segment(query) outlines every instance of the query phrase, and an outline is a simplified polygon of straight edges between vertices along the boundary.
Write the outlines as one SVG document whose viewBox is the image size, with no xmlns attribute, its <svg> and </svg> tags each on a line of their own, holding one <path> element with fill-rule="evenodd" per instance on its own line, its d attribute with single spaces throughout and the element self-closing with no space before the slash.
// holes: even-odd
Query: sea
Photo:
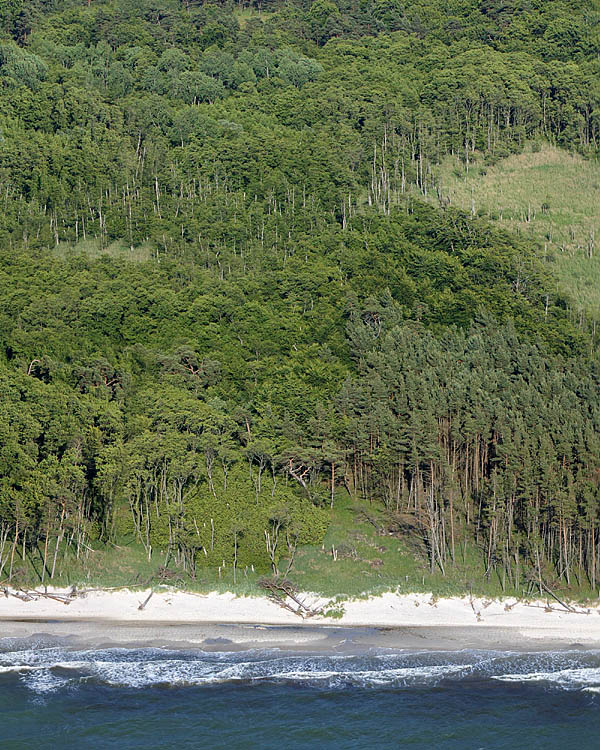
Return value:
<svg viewBox="0 0 600 750">
<path fill-rule="evenodd" d="M 73 648 L 62 642 L 38 637 L 33 639 L 0 638 L 0 749 L 5 750 L 85 749 L 158 750 L 261 748 L 265 750 L 405 748 L 435 750 L 492 750 L 522 748 L 529 750 L 596 750 L 600 748 L 600 652 L 592 649 L 527 653 L 482 650 L 440 651 L 402 651 L 373 648 L 355 653 L 307 653 L 265 649 L 245 651 L 214 651 L 156 648 Z"/>
</svg>

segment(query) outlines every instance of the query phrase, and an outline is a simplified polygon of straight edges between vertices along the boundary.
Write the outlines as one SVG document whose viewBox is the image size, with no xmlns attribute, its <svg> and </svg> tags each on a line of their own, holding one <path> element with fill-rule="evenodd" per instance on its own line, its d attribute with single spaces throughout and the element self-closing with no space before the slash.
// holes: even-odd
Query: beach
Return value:
<svg viewBox="0 0 600 750">
<path fill-rule="evenodd" d="M 484 648 L 526 650 L 557 648 L 600 648 L 600 607 L 574 606 L 570 612 L 554 601 L 550 606 L 546 601 L 489 600 L 469 597 L 436 599 L 430 594 L 387 594 L 343 602 L 336 618 L 319 616 L 303 619 L 263 597 L 244 597 L 220 593 L 201 594 L 177 591 L 91 591 L 69 599 L 66 591 L 47 589 L 48 593 L 69 601 L 42 597 L 24 601 L 13 595 L 0 597 L 0 637 L 27 637 L 42 634 L 93 644 L 192 646 L 207 649 L 230 649 L 270 647 L 317 650 L 378 647 L 444 649 Z M 305 600 L 316 608 L 326 605 L 326 601 L 306 593 Z"/>
<path fill-rule="evenodd" d="M 590 748 L 597 746 L 597 714 L 600 697 L 600 620 L 598 607 L 568 612 L 558 604 L 454 598 L 436 600 L 429 594 L 391 594 L 343 602 L 343 616 L 300 618 L 265 598 L 172 591 L 93 591 L 69 599 L 69 592 L 47 589 L 53 597 L 21 600 L 12 595 L 0 597 L 0 746 L 19 748 L 91 747 L 155 750 L 210 748 L 278 750 L 282 745 L 296 750 L 411 746 L 416 750 L 468 748 L 554 750 L 571 746 Z M 306 593 L 306 603 L 316 607 L 326 603 Z"/>
</svg>

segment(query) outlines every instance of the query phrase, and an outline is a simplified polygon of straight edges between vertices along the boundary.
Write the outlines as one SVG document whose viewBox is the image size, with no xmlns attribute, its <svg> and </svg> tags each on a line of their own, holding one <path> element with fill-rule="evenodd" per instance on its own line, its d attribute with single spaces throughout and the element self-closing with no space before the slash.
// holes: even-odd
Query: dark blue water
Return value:
<svg viewBox="0 0 600 750">
<path fill-rule="evenodd" d="M 271 651 L 224 653 L 153 649 L 72 650 L 53 644 L 0 640 L 0 749 L 59 748 L 167 750 L 173 748 L 256 748 L 293 750 L 303 748 L 345 749 L 400 748 L 457 750 L 511 748 L 577 750 L 600 748 L 600 652 L 580 651 L 519 654 L 500 652 L 371 652 L 353 655 L 293 654 Z"/>
</svg>

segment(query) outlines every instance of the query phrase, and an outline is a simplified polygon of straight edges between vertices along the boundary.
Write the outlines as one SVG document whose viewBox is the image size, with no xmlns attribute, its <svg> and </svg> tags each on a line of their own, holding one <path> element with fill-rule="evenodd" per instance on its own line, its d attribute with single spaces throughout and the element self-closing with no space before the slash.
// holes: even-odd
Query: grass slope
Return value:
<svg viewBox="0 0 600 750">
<path fill-rule="evenodd" d="M 560 281 L 560 291 L 567 293 L 579 311 L 586 311 L 594 317 L 600 316 L 600 164 L 549 145 L 530 144 L 523 153 L 510 156 L 489 167 L 482 159 L 473 163 L 468 171 L 454 159 L 450 158 L 440 165 L 438 176 L 442 197 L 453 205 L 466 211 L 493 219 L 508 229 L 528 236 L 537 241 L 554 260 Z"/>
<path fill-rule="evenodd" d="M 337 495 L 329 529 L 322 546 L 303 546 L 298 549 L 289 576 L 302 590 L 317 593 L 335 602 L 393 591 L 401 593 L 432 593 L 434 597 L 462 596 L 471 591 L 474 595 L 492 598 L 506 596 L 525 598 L 537 595 L 535 589 L 528 589 L 523 580 L 517 589 L 492 571 L 486 578 L 481 555 L 457 540 L 455 562 L 447 564 L 445 577 L 439 569 L 431 572 L 425 548 L 405 533 L 393 531 L 393 520 L 369 506 L 357 503 L 341 490 Z M 165 552 L 155 551 L 150 562 L 142 547 L 129 539 L 122 539 L 118 545 L 111 543 L 89 551 L 78 560 L 67 550 L 58 555 L 57 574 L 52 583 L 57 586 L 143 588 L 165 585 L 200 593 L 233 591 L 240 596 L 265 594 L 258 584 L 261 574 L 250 569 L 238 568 L 235 583 L 231 565 L 220 571 L 199 567 L 194 580 L 171 565 L 165 575 L 163 567 Z M 41 559 L 19 558 L 16 563 L 19 580 L 25 585 L 40 587 Z M 570 599 L 585 601 L 598 595 L 587 585 L 566 589 L 553 582 L 556 592 Z M 279 565 L 284 573 L 286 560 Z M 335 605 L 330 616 L 335 617 Z"/>
</svg>

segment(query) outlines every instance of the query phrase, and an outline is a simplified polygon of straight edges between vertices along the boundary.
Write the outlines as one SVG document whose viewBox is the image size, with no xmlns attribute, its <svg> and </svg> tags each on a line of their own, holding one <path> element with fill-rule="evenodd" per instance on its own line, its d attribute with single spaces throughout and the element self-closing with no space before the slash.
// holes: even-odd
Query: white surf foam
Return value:
<svg viewBox="0 0 600 750">
<path fill-rule="evenodd" d="M 55 674 L 49 669 L 35 669 L 27 673 L 21 677 L 22 682 L 32 691 L 39 694 L 50 693 L 56 692 L 69 684 L 70 680 Z"/>
<path fill-rule="evenodd" d="M 526 673 L 516 673 L 500 675 L 493 675 L 492 678 L 498 680 L 506 682 L 531 683 L 546 683 L 551 686 L 559 687 L 565 690 L 580 690 L 585 689 L 589 691 L 600 689 L 600 668 L 587 668 L 577 668 L 563 669 L 555 671 L 542 671 Z"/>
<path fill-rule="evenodd" d="M 523 654 L 496 652 L 441 652 L 301 655 L 269 651 L 236 653 L 222 652 L 173 651 L 162 649 L 109 649 L 73 651 L 63 648 L 45 647 L 0 653 L 0 674 L 17 673 L 21 682 L 34 692 L 47 693 L 84 683 L 135 689 L 170 686 L 207 686 L 222 683 L 292 683 L 329 689 L 342 689 L 346 687 L 375 688 L 405 688 L 436 685 L 447 679 L 493 679 L 507 682 L 542 683 L 561 689 L 600 692 L 600 654 L 589 652 L 554 652 Z"/>
<path fill-rule="evenodd" d="M 36 670 L 45 668 L 40 666 L 22 665 L 16 665 L 4 666 L 0 665 L 0 674 L 7 673 L 17 673 Z"/>
</svg>

